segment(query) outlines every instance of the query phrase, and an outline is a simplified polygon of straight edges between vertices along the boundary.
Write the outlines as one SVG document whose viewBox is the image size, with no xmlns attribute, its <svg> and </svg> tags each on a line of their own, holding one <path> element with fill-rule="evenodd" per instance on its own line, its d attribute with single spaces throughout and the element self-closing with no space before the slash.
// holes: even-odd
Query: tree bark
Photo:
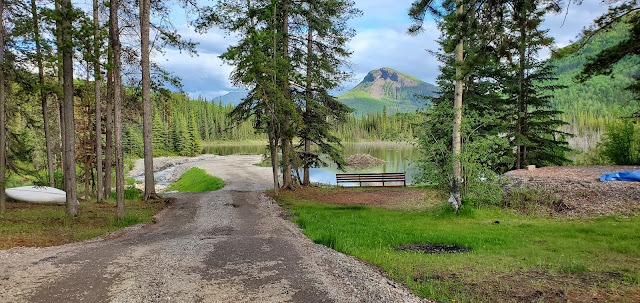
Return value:
<svg viewBox="0 0 640 303">
<path fill-rule="evenodd" d="M 155 185 L 153 165 L 152 128 L 152 112 L 150 96 L 150 88 L 151 84 L 150 73 L 150 51 L 149 42 L 150 20 L 150 4 L 151 0 L 140 0 L 140 14 L 141 36 L 141 56 L 142 78 L 142 92 L 143 114 L 143 130 L 144 152 L 145 189 L 144 200 L 157 199 L 158 197 L 155 190 Z"/>
<path fill-rule="evenodd" d="M 49 118 L 47 112 L 47 95 L 45 91 L 45 83 L 43 62 L 41 45 L 40 41 L 39 20 L 37 12 L 36 0 L 31 0 L 32 17 L 34 25 L 34 37 L 36 48 L 36 58 L 38 70 L 40 90 L 40 95 L 42 108 L 45 139 L 47 163 L 49 182 L 49 187 L 54 187 L 54 169 L 52 155 L 49 122 Z"/>
<path fill-rule="evenodd" d="M 294 189 L 295 187 L 293 181 L 291 159 L 292 152 L 291 133 L 289 129 L 291 126 L 291 119 L 287 117 L 283 120 L 285 132 L 284 131 L 282 138 L 282 158 L 283 164 L 283 188 Z M 283 38 L 282 47 L 284 61 L 288 60 L 289 54 L 288 48 L 289 46 L 289 22 L 288 18 L 289 0 L 284 0 L 282 4 L 283 8 L 282 17 L 282 34 Z M 283 94 L 285 97 L 286 102 L 291 102 L 289 87 L 289 70 L 286 64 L 283 70 L 282 81 Z"/>
<path fill-rule="evenodd" d="M 456 47 L 456 75 L 455 86 L 454 109 L 452 152 L 453 166 L 453 178 L 451 194 L 449 201 L 456 212 L 458 212 L 461 202 L 461 198 L 460 187 L 463 181 L 462 175 L 461 154 L 461 134 L 462 112 L 463 93 L 462 64 L 464 60 L 464 43 L 461 37 Z M 456 1 L 456 14 L 458 18 L 462 16 L 464 12 L 464 8 L 461 0 Z M 460 19 L 458 21 L 460 24 Z"/>
<path fill-rule="evenodd" d="M 110 4 L 110 34 L 111 44 L 113 51 L 113 85 L 114 89 L 113 93 L 114 105 L 115 147 L 116 169 L 116 190 L 117 212 L 117 217 L 119 221 L 123 221 L 125 217 L 124 192 L 124 174 L 123 157 L 122 134 L 122 95 L 121 72 L 121 47 L 119 34 L 118 13 L 120 4 L 120 0 L 112 0 Z"/>
<path fill-rule="evenodd" d="M 6 212 L 5 182 L 6 168 L 6 132 L 5 109 L 5 88 L 4 59 L 5 57 L 4 52 L 5 48 L 4 43 L 4 18 L 0 18 L 0 23 L 0 215 Z M 4 16 L 4 0 L 0 0 L 0 16 Z"/>
<path fill-rule="evenodd" d="M 101 86 L 102 80 L 100 64 L 100 56 L 101 58 L 100 50 L 99 11 L 98 0 L 93 0 L 93 7 L 94 37 L 94 85 L 95 107 L 96 123 L 95 127 L 96 141 L 96 185 L 97 203 L 104 203 L 103 181 L 102 176 L 103 172 L 102 157 L 102 117 Z"/>
<path fill-rule="evenodd" d="M 272 169 L 274 186 L 274 194 L 277 196 L 279 193 L 279 170 L 278 155 L 277 151 L 278 147 L 278 139 L 275 133 L 275 126 L 272 126 L 272 128 L 269 132 L 269 139 L 271 158 Z"/>
<path fill-rule="evenodd" d="M 519 49 L 518 84 L 519 92 L 518 90 L 517 105 L 518 110 L 517 115 L 517 134 L 522 138 L 524 124 L 526 123 L 524 120 L 526 115 L 524 98 L 525 94 L 525 85 L 526 53 L 527 46 L 526 43 L 526 10 L 524 0 L 520 9 L 520 16 L 518 20 L 520 30 Z M 516 149 L 517 154 L 516 159 L 516 169 L 521 169 L 526 160 L 525 157 L 525 148 L 520 141 Z"/>
<path fill-rule="evenodd" d="M 312 96 L 311 87 L 312 67 L 313 35 L 313 31 L 311 27 L 311 23 L 309 21 L 308 25 L 307 46 L 307 58 L 306 75 L 307 79 L 306 84 L 306 92 L 307 98 L 305 106 L 305 110 L 307 115 L 309 115 L 311 111 L 310 100 Z M 309 164 L 306 158 L 311 152 L 311 141 L 309 137 L 308 131 L 304 140 L 305 145 L 304 146 L 305 158 L 303 172 L 303 186 L 310 186 L 310 169 Z M 310 127 L 308 124 L 306 127 Z"/>
<path fill-rule="evenodd" d="M 113 99 L 114 95 L 113 78 L 113 72 L 111 68 L 107 72 L 107 100 L 105 118 L 105 157 L 104 180 L 104 197 L 108 199 L 111 195 L 112 184 L 111 180 L 112 178 L 113 156 Z M 113 60 L 112 51 L 108 51 L 108 61 L 110 66 L 113 66 Z M 111 43 L 109 43 L 109 50 L 111 47 Z"/>
<path fill-rule="evenodd" d="M 56 20 L 55 24 L 56 26 L 56 45 L 58 46 L 57 61 L 57 75 L 58 81 L 59 91 L 62 91 L 64 83 L 63 70 L 62 55 L 60 49 L 63 43 L 62 40 L 62 24 L 60 20 Z M 60 119 L 59 123 L 61 144 L 60 148 L 61 154 L 61 167 L 64 172 L 64 163 L 66 158 L 65 153 L 64 143 L 66 138 L 65 126 L 64 101 L 64 95 L 58 95 L 58 107 Z M 55 7 L 56 11 L 61 11 L 61 6 L 59 1 L 55 1 Z M 64 177 L 63 182 L 64 184 Z"/>
<path fill-rule="evenodd" d="M 63 17 L 61 22 L 62 32 L 62 43 L 63 75 L 64 83 L 63 87 L 64 99 L 65 138 L 64 143 L 65 156 L 64 167 L 64 174 L 67 208 L 67 213 L 72 216 L 77 216 L 78 210 L 75 158 L 75 133 L 73 73 L 73 56 L 71 20 L 68 15 L 72 8 L 71 0 L 60 0 Z"/>
</svg>

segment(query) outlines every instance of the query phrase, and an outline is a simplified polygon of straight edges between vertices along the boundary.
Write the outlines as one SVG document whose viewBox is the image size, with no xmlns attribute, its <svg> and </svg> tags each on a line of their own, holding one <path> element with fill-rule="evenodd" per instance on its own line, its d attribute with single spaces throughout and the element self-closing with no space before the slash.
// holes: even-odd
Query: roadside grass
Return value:
<svg viewBox="0 0 640 303">
<path fill-rule="evenodd" d="M 623 218 L 614 216 L 588 219 L 555 219 L 517 214 L 513 211 L 496 208 L 485 209 L 463 208 L 458 216 L 445 205 L 418 212 L 375 208 L 358 205 L 339 205 L 319 203 L 308 198 L 304 200 L 292 193 L 279 196 L 276 201 L 291 212 L 293 222 L 297 223 L 311 240 L 380 267 L 392 277 L 410 288 L 418 295 L 443 302 L 522 301 L 576 301 L 581 302 L 598 300 L 640 302 L 640 217 Z M 448 244 L 472 248 L 473 252 L 458 254 L 427 254 L 420 252 L 394 251 L 395 246 L 416 243 Z"/>
<path fill-rule="evenodd" d="M 227 185 L 226 183 L 220 178 L 209 175 L 204 169 L 193 167 L 182 175 L 178 181 L 171 184 L 168 189 L 169 191 L 190 192 L 217 191 Z"/>
<path fill-rule="evenodd" d="M 151 221 L 153 216 L 165 206 L 165 200 L 145 201 L 126 201 L 126 214 L 124 222 L 117 222 L 115 212 L 116 208 L 115 200 L 110 199 L 105 203 L 99 204 L 94 201 L 86 202 L 80 202 L 78 211 L 79 215 L 74 218 L 66 216 L 66 206 L 33 204 L 18 202 L 7 203 L 8 211 L 0 216 L 0 250 L 21 246 L 30 247 L 41 247 L 61 245 L 67 243 L 81 241 L 99 236 L 136 224 Z"/>
<path fill-rule="evenodd" d="M 272 167 L 271 158 L 272 157 L 263 157 L 263 158 L 260 163 L 255 163 L 254 166 L 263 167 Z"/>
</svg>

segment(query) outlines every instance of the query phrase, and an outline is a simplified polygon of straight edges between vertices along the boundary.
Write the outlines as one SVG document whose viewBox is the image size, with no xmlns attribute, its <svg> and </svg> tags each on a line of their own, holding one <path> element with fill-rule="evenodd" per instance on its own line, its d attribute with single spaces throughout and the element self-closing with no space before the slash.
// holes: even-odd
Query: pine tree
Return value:
<svg viewBox="0 0 640 303">
<path fill-rule="evenodd" d="M 333 123 L 343 122 L 350 110 L 328 92 L 338 87 L 340 82 L 346 79 L 350 75 L 339 70 L 351 53 L 346 49 L 346 44 L 353 35 L 353 31 L 349 29 L 346 23 L 351 17 L 360 13 L 355 7 L 352 1 L 307 1 L 303 14 L 307 22 L 306 48 L 294 48 L 293 58 L 302 58 L 301 66 L 305 66 L 305 74 L 295 77 L 305 82 L 297 84 L 305 89 L 296 93 L 298 98 L 305 101 L 302 109 L 302 124 L 299 128 L 298 135 L 302 139 L 301 144 L 305 148 L 299 154 L 304 170 L 303 184 L 308 186 L 310 182 L 309 168 L 327 165 L 321 159 L 320 154 L 326 154 L 340 169 L 345 164 L 342 156 L 340 139 L 330 132 Z M 314 152 L 311 148 L 312 143 L 318 147 L 318 151 Z"/>
</svg>

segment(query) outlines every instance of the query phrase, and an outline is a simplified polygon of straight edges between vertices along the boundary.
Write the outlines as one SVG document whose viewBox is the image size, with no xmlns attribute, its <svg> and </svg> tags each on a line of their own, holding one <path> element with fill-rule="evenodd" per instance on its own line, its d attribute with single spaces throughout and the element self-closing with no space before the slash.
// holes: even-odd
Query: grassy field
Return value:
<svg viewBox="0 0 640 303">
<path fill-rule="evenodd" d="M 92 202 L 80 202 L 78 214 L 76 218 L 67 217 L 65 206 L 44 205 L 23 203 L 8 203 L 8 212 L 0 216 L 0 249 L 7 249 L 18 246 L 37 247 L 54 246 L 89 239 L 139 223 L 151 221 L 153 216 L 166 205 L 164 200 L 148 201 L 126 201 L 126 216 L 124 222 L 117 222 L 115 212 L 115 200 L 110 200 L 103 204 Z"/>
<path fill-rule="evenodd" d="M 313 241 L 359 258 L 383 269 L 393 278 L 405 284 L 420 296 L 445 302 L 541 301 L 545 302 L 566 301 L 583 302 L 598 301 L 640 302 L 640 218 L 607 217 L 591 219 L 556 219 L 521 215 L 509 210 L 497 209 L 465 209 L 457 216 L 437 202 L 425 211 L 409 211 L 367 207 L 362 205 L 337 205 L 315 201 L 300 190 L 281 194 L 277 201 L 292 212 L 294 220 Z M 450 244 L 474 249 L 471 253 L 449 254 L 431 254 L 393 250 L 398 245 L 416 243 Z"/>
<path fill-rule="evenodd" d="M 171 184 L 168 190 L 173 190 L 181 192 L 192 192 L 215 191 L 223 188 L 226 184 L 222 179 L 209 175 L 205 170 L 195 167 L 194 167 L 189 170 L 183 174 L 177 182 Z"/>
</svg>

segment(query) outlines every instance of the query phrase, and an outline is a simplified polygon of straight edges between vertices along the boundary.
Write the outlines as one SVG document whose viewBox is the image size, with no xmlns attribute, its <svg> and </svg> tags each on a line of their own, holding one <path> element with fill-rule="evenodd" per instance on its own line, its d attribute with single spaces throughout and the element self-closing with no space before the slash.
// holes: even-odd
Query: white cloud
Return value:
<svg viewBox="0 0 640 303">
<path fill-rule="evenodd" d="M 425 81 L 433 83 L 439 73 L 437 60 L 425 51 L 428 50 L 438 50 L 438 45 L 435 41 L 439 34 L 435 27 L 435 22 L 429 22 L 425 24 L 426 30 L 421 34 L 417 36 L 411 36 L 406 33 L 406 28 L 386 29 L 370 29 L 359 32 L 357 36 L 350 42 L 349 46 L 353 53 L 352 60 L 354 70 L 356 74 L 365 74 L 371 70 L 383 67 L 388 67 L 396 69 L 402 72 L 410 74 Z"/>
<path fill-rule="evenodd" d="M 204 98 L 209 101 L 212 101 L 217 102 L 216 98 L 226 94 L 230 92 L 231 91 L 225 90 L 222 90 L 218 91 L 198 91 L 188 92 L 187 94 L 193 99 L 197 99 L 200 97 Z"/>
<path fill-rule="evenodd" d="M 233 67 L 223 63 L 216 53 L 201 53 L 197 56 L 193 57 L 175 50 L 167 50 L 165 56 L 168 59 L 162 64 L 165 68 L 181 78 L 186 92 L 232 90 L 232 85 L 229 79 L 229 75 L 233 69 Z"/>
<path fill-rule="evenodd" d="M 348 90 L 355 85 L 371 70 L 383 67 L 390 67 L 409 74 L 433 84 L 439 72 L 438 67 L 440 63 L 425 50 L 439 50 L 436 41 L 440 34 L 432 20 L 425 23 L 426 31 L 416 36 L 409 36 L 406 29 L 412 24 L 407 14 L 413 0 L 399 0 L 391 2 L 386 0 L 356 0 L 356 6 L 363 11 L 363 16 L 350 21 L 351 25 L 357 30 L 357 34 L 347 46 L 354 52 L 350 61 L 354 76 L 353 81 L 341 85 Z M 200 35 L 187 25 L 177 25 L 178 31 L 185 37 L 199 43 L 197 47 L 199 57 L 190 57 L 175 50 L 167 50 L 165 57 L 169 60 L 162 62 L 163 66 L 183 79 L 184 89 L 191 95 L 196 97 L 200 95 L 210 98 L 221 95 L 225 92 L 239 90 L 230 84 L 229 75 L 233 68 L 223 63 L 218 57 L 228 46 L 238 42 L 236 37 L 228 36 L 219 29 L 211 29 L 205 35 Z M 546 16 L 543 27 L 550 29 L 549 34 L 555 38 L 558 47 L 566 46 L 575 39 L 583 27 L 587 26 L 607 9 L 601 2 L 595 3 L 586 3 L 580 6 L 572 5 L 565 20 L 564 13 Z"/>
</svg>

